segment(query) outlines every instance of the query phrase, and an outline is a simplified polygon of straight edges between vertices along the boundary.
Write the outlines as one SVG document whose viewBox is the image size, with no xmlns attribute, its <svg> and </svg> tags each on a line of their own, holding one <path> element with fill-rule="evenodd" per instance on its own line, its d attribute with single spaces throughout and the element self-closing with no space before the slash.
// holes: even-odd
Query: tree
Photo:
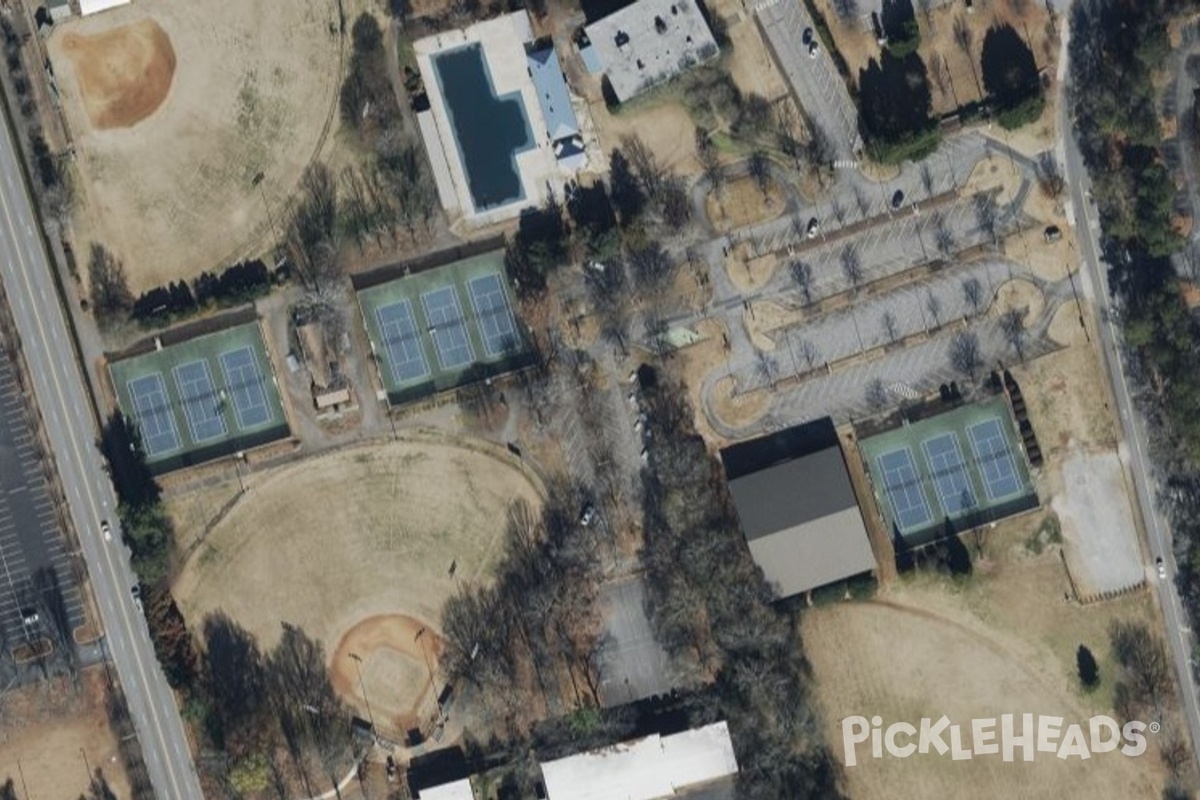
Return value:
<svg viewBox="0 0 1200 800">
<path fill-rule="evenodd" d="M 1002 333 L 1006 341 L 1013 349 L 1020 360 L 1024 361 L 1025 325 L 1025 310 L 1016 308 L 1012 308 L 1004 311 L 999 320 Z"/>
<path fill-rule="evenodd" d="M 960 331 L 951 339 L 949 353 L 951 364 L 953 368 L 970 378 L 974 379 L 976 373 L 982 363 L 979 339 L 975 333 L 967 331 Z"/>
<path fill-rule="evenodd" d="M 984 85 L 1000 114 L 1000 121 L 1006 128 L 1013 128 L 1037 118 L 1043 109 L 1042 87 L 1033 53 L 1017 31 L 1010 24 L 991 27 L 984 38 L 981 59 Z"/>
<path fill-rule="evenodd" d="M 338 199 L 336 180 L 331 170 L 321 162 L 315 162 L 307 168 L 301 180 L 301 192 L 287 227 L 287 246 L 298 275 L 307 289 L 317 292 L 329 290 L 342 274 L 336 246 L 337 239 Z"/>
<path fill-rule="evenodd" d="M 1086 689 L 1093 689 L 1099 684 L 1100 678 L 1098 664 L 1089 648 L 1082 644 L 1077 648 L 1077 668 L 1080 681 Z"/>
<path fill-rule="evenodd" d="M 765 200 L 768 196 L 768 191 L 771 179 L 770 172 L 770 163 L 765 153 L 761 150 L 755 150 L 751 155 L 748 162 L 748 170 L 755 183 L 763 195 Z"/>
<path fill-rule="evenodd" d="M 940 314 L 942 309 L 941 302 L 937 295 L 931 289 L 927 289 L 925 300 L 925 306 L 934 320 L 934 327 L 936 328 L 941 326 Z"/>
<path fill-rule="evenodd" d="M 977 277 L 971 276 L 963 279 L 961 286 L 964 299 L 974 315 L 978 315 L 982 309 L 983 303 L 983 288 L 980 281 Z"/>
<path fill-rule="evenodd" d="M 835 12 L 842 20 L 851 20 L 857 17 L 860 12 L 858 0 L 833 0 L 832 4 Z"/>
<path fill-rule="evenodd" d="M 948 257 L 953 254 L 956 243 L 954 237 L 947 224 L 943 214 L 940 212 L 935 216 L 934 227 L 934 238 L 935 246 L 939 253 L 944 257 Z"/>
<path fill-rule="evenodd" d="M 668 294 L 678 270 L 678 265 L 658 241 L 651 241 L 640 247 L 630 250 L 628 257 L 629 272 L 635 285 L 650 296 L 652 303 Z"/>
<path fill-rule="evenodd" d="M 674 232 L 679 233 L 687 226 L 691 219 L 691 208 L 684 179 L 673 174 L 665 177 L 660 184 L 658 196 L 664 223 Z"/>
<path fill-rule="evenodd" d="M 995 194 L 991 192 L 982 192 L 975 195 L 973 199 L 973 208 L 978 229 L 992 240 L 993 245 L 999 245 L 999 232 L 998 227 L 999 223 L 997 203 Z"/>
<path fill-rule="evenodd" d="M 645 207 L 647 200 L 646 194 L 640 186 L 629 160 L 622 151 L 614 148 L 610 156 L 610 175 L 612 203 L 622 226 L 628 226 L 638 219 Z"/>
<path fill-rule="evenodd" d="M 979 97 L 983 98 L 984 94 L 975 65 L 975 58 L 973 52 L 973 34 L 964 16 L 960 15 L 955 19 L 953 31 L 954 40 L 969 62 Z"/>
<path fill-rule="evenodd" d="M 926 161 L 921 164 L 920 176 L 922 185 L 927 196 L 932 196 L 934 185 L 934 179 L 931 168 Z"/>
<path fill-rule="evenodd" d="M 79 800 L 119 800 L 116 794 L 107 783 L 101 769 L 97 767 L 92 778 L 89 790 L 86 794 L 80 795 Z"/>
<path fill-rule="evenodd" d="M 887 388 L 882 379 L 878 377 L 874 377 L 868 383 L 866 389 L 866 401 L 869 407 L 874 411 L 878 411 L 885 407 L 889 401 Z"/>
<path fill-rule="evenodd" d="M 802 293 L 806 305 L 812 304 L 812 287 L 813 273 L 811 265 L 806 262 L 798 260 L 793 260 L 789 265 L 789 273 L 798 290 Z"/>
<path fill-rule="evenodd" d="M 16 790 L 14 782 L 12 778 L 8 777 L 4 783 L 0 787 L 0 800 L 20 800 Z"/>
<path fill-rule="evenodd" d="M 724 184 L 724 171 L 721 165 L 719 153 L 711 139 L 708 130 L 697 125 L 694 132 L 697 156 L 702 168 L 703 174 L 709 181 L 714 192 L 719 193 Z"/>
<path fill-rule="evenodd" d="M 894 314 L 889 310 L 882 315 L 881 324 L 889 343 L 893 343 L 896 341 L 898 334 L 897 322 Z"/>
<path fill-rule="evenodd" d="M 1065 179 L 1062 173 L 1061 167 L 1052 151 L 1045 151 L 1038 156 L 1037 163 L 1037 172 L 1040 187 L 1047 196 L 1053 198 L 1060 196 L 1065 188 Z"/>
<path fill-rule="evenodd" d="M 663 187 L 663 182 L 667 175 L 667 171 L 660 163 L 657 158 L 641 138 L 635 135 L 622 137 L 621 141 L 623 152 L 627 155 L 629 162 L 642 190 L 646 196 L 653 198 L 657 196 Z"/>
<path fill-rule="evenodd" d="M 133 305 L 133 298 L 128 286 L 127 278 L 122 263 L 101 244 L 93 242 L 90 247 L 89 268 L 89 278 L 90 298 L 93 311 L 100 324 L 109 324 L 128 314 Z"/>
<path fill-rule="evenodd" d="M 841 250 L 839 258 L 842 268 L 843 274 L 850 285 L 853 291 L 857 291 L 864 275 L 860 257 L 854 244 L 848 244 Z"/>
</svg>

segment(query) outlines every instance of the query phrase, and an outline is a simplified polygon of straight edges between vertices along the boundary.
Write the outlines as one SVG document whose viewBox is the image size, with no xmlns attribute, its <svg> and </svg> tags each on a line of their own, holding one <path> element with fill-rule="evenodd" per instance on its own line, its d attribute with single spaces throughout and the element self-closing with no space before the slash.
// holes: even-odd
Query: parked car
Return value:
<svg viewBox="0 0 1200 800">
<path fill-rule="evenodd" d="M 899 209 L 903 204 L 905 197 L 903 191 L 898 189 L 893 193 L 891 200 L 891 208 L 894 210 Z"/>
<path fill-rule="evenodd" d="M 580 524 L 585 527 L 590 526 L 595 520 L 597 516 L 596 508 L 591 503 L 587 503 L 582 509 L 580 517 Z"/>
<path fill-rule="evenodd" d="M 1167 572 L 1165 563 L 1163 558 L 1160 555 L 1156 560 L 1157 572 L 1160 580 L 1165 580 L 1167 577 Z"/>
<path fill-rule="evenodd" d="M 1050 225 L 1045 228 L 1044 233 L 1044 239 L 1046 243 L 1052 243 L 1061 240 L 1062 236 L 1061 230 L 1058 226 Z"/>
<path fill-rule="evenodd" d="M 807 238 L 811 239 L 815 238 L 819 231 L 819 223 L 816 217 L 812 217 L 808 223 L 806 230 Z"/>
<path fill-rule="evenodd" d="M 101 520 L 100 525 L 100 529 L 105 541 L 112 541 L 111 530 L 110 523 L 106 520 Z"/>
</svg>

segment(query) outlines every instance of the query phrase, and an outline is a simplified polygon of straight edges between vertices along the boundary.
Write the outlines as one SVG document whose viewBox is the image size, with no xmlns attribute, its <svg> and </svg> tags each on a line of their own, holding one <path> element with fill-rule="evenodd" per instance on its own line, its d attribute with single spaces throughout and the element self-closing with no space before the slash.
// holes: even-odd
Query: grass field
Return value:
<svg viewBox="0 0 1200 800">
<path fill-rule="evenodd" d="M 338 19 L 340 3 L 330 0 L 155 0 L 56 25 L 46 44 L 73 141 L 79 201 L 74 223 L 79 241 L 99 240 L 123 260 L 134 293 L 168 281 L 194 278 L 198 273 L 260 252 L 270 230 L 268 207 L 277 220 L 306 167 L 325 141 L 331 121 L 336 126 L 336 97 L 342 74 Z M 363 0 L 346 0 L 350 20 Z"/>
<path fill-rule="evenodd" d="M 1103 712 L 1112 715 L 1113 669 L 1106 631 L 1111 619 L 1141 619 L 1157 626 L 1152 599 L 1143 593 L 1088 607 L 1062 601 L 1067 584 L 1056 547 L 1033 556 L 1025 544 L 1041 523 L 1041 515 L 1000 523 L 986 545 L 987 559 L 977 564 L 976 575 L 960 587 L 944 578 L 920 576 L 895 583 L 872 601 L 809 610 L 804 616 L 802 635 L 814 670 L 824 721 L 839 762 L 842 758 L 841 720 L 848 715 L 881 715 L 887 723 L 947 715 L 955 722 L 1023 713 L 1064 716 L 1069 724 Z M 859 745 L 859 765 L 846 769 L 846 789 L 859 800 L 905 797 L 1040 798 L 1085 797 L 1158 797 L 1165 775 L 1151 736 L 1149 750 L 1138 759 L 1103 753 L 1086 761 L 1040 756 L 1031 765 L 988 756 L 957 762 L 935 756 L 871 759 L 868 748 Z M 1075 650 L 1081 642 L 1092 649 L 1100 663 L 1102 683 L 1093 693 L 1081 693 L 1075 671 Z"/>
<path fill-rule="evenodd" d="M 251 476 L 247 493 L 196 549 L 173 587 L 189 624 L 196 628 L 206 612 L 223 609 L 268 647 L 278 640 L 282 620 L 298 626 L 324 643 L 327 655 L 346 650 L 338 643 L 353 630 L 373 706 L 401 709 L 423 690 L 427 667 L 416 658 L 407 633 L 388 636 L 388 631 L 409 631 L 415 623 L 436 629 L 442 605 L 455 589 L 455 581 L 483 580 L 498 557 L 507 506 L 518 497 L 539 506 L 539 490 L 508 457 L 466 447 L 442 438 L 415 435 L 407 440 L 345 449 Z M 357 680 L 337 682 L 356 703 Z M 380 620 L 366 629 L 359 625 L 370 618 Z M 456 579 L 449 575 L 451 563 L 457 564 Z M 338 663 L 342 672 L 354 664 Z"/>
<path fill-rule="evenodd" d="M 0 704 L 0 783 L 11 777 L 15 782 L 19 797 L 34 800 L 38 798 L 72 800 L 87 792 L 89 775 L 83 757 L 92 770 L 101 769 L 107 783 L 121 798 L 130 797 L 128 783 L 118 756 L 117 742 L 107 720 L 107 691 L 104 669 L 97 667 L 82 672 L 78 689 L 59 683 L 62 679 L 27 686 L 5 693 Z"/>
</svg>

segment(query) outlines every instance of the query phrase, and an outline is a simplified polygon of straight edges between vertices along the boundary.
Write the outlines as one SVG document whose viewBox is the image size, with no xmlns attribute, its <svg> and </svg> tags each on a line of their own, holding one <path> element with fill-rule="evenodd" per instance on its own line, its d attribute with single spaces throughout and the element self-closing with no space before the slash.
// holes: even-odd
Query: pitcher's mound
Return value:
<svg viewBox="0 0 1200 800">
<path fill-rule="evenodd" d="M 176 56 L 169 37 L 158 24 L 151 20 L 144 20 L 94 35 L 71 33 L 64 36 L 62 46 L 72 63 L 87 113 L 92 125 L 99 129 L 130 127 L 150 116 L 164 101 L 170 88 L 176 65 Z"/>
<path fill-rule="evenodd" d="M 395 614 L 369 617 L 357 623 L 343 635 L 333 653 L 330 668 L 334 689 L 357 709 L 360 716 L 367 718 L 367 703 L 378 726 L 400 733 L 416 726 L 424 705 L 432 706 L 430 672 L 436 673 L 442 642 L 437 632 L 409 616 Z"/>
</svg>

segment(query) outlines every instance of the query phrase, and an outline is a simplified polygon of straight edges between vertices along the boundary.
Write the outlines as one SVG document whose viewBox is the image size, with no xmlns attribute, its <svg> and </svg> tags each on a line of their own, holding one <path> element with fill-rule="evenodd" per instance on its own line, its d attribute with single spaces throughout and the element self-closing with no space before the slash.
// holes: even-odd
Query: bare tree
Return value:
<svg viewBox="0 0 1200 800">
<path fill-rule="evenodd" d="M 1039 184 L 1045 194 L 1052 198 L 1058 197 L 1065 190 L 1065 179 L 1057 159 L 1052 151 L 1045 151 L 1038 156 L 1037 169 Z"/>
<path fill-rule="evenodd" d="M 853 190 L 856 205 L 862 218 L 866 217 L 870 207 L 869 201 L 861 189 L 858 185 L 854 185 Z"/>
<path fill-rule="evenodd" d="M 978 278 L 971 276 L 963 279 L 961 286 L 964 299 L 971 309 L 974 315 L 978 315 L 982 308 L 984 299 L 982 284 Z"/>
<path fill-rule="evenodd" d="M 661 190 L 667 171 L 659 162 L 657 158 L 640 137 L 634 135 L 621 138 L 622 149 L 638 179 L 644 192 L 651 197 L 656 196 Z"/>
<path fill-rule="evenodd" d="M 966 331 L 959 331 L 951 340 L 949 350 L 950 362 L 954 369 L 973 379 L 982 362 L 980 344 L 978 337 L 974 332 Z"/>
<path fill-rule="evenodd" d="M 89 292 L 93 311 L 98 321 L 107 324 L 127 315 L 133 306 L 133 298 L 129 288 L 123 264 L 101 244 L 92 242 L 90 250 L 89 267 Z"/>
<path fill-rule="evenodd" d="M 939 253 L 944 257 L 948 257 L 953 254 L 956 243 L 954 237 L 947 224 L 944 215 L 939 212 L 936 216 L 934 222 L 934 238 L 935 246 Z"/>
<path fill-rule="evenodd" d="M 940 299 L 934 293 L 931 289 L 927 289 L 925 304 L 926 308 L 934 319 L 935 328 L 941 326 L 940 314 L 942 308 Z"/>
<path fill-rule="evenodd" d="M 931 168 L 927 162 L 923 162 L 920 171 L 921 182 L 927 196 L 932 196 L 934 184 L 934 180 Z"/>
<path fill-rule="evenodd" d="M 342 276 L 337 256 L 336 241 L 338 213 L 336 180 L 327 166 L 317 161 L 306 170 L 301 181 L 301 194 L 290 219 L 287 235 L 288 248 L 297 271 L 307 289 L 319 291 Z"/>
<path fill-rule="evenodd" d="M 650 296 L 650 302 L 660 300 L 669 291 L 679 266 L 658 241 L 651 241 L 640 247 L 630 250 L 628 257 L 629 274 L 636 286 Z"/>
<path fill-rule="evenodd" d="M 775 380 L 778 373 L 778 364 L 772 356 L 764 351 L 758 350 L 755 364 L 756 370 L 768 385 L 774 386 Z"/>
<path fill-rule="evenodd" d="M 840 225 L 844 225 L 846 217 L 846 210 L 836 198 L 831 201 L 831 211 L 833 215 L 837 220 Z"/>
<path fill-rule="evenodd" d="M 1000 318 L 1000 327 L 1006 341 L 1013 349 L 1020 360 L 1024 361 L 1025 353 L 1024 349 L 1026 332 L 1025 325 L 1025 318 L 1026 314 L 1023 309 L 1013 308 L 1005 311 Z"/>
<path fill-rule="evenodd" d="M 860 12 L 859 6 L 857 0 L 832 0 L 832 5 L 836 14 L 843 20 L 851 20 L 857 17 Z"/>
<path fill-rule="evenodd" d="M 684 180 L 680 177 L 672 174 L 667 176 L 660 181 L 658 197 L 664 223 L 674 232 L 680 233 L 687 227 L 691 220 L 691 208 Z"/>
<path fill-rule="evenodd" d="M 865 398 L 868 405 L 873 411 L 879 411 L 888 404 L 889 398 L 887 387 L 882 379 L 878 377 L 874 377 L 867 384 L 865 392 Z"/>
<path fill-rule="evenodd" d="M 917 0 L 917 5 L 919 10 L 925 17 L 926 25 L 932 27 L 932 14 L 935 7 L 935 3 L 934 0 Z"/>
<path fill-rule="evenodd" d="M 785 103 L 776 105 L 776 140 L 779 150 L 790 159 L 793 168 L 798 171 L 803 168 L 806 156 L 805 149 L 795 133 L 794 117 L 791 106 Z"/>
<path fill-rule="evenodd" d="M 805 361 L 809 370 L 813 369 L 820 358 L 820 352 L 810 339 L 802 339 L 795 343 L 795 347 L 801 356 Z"/>
<path fill-rule="evenodd" d="M 719 193 L 724 184 L 725 173 L 720 161 L 720 157 L 708 131 L 704 128 L 697 126 L 694 132 L 697 157 L 702 167 L 704 177 L 708 179 L 714 192 Z"/>
<path fill-rule="evenodd" d="M 835 151 L 828 135 L 820 125 L 814 124 L 811 129 L 807 147 L 808 160 L 816 170 L 819 179 L 823 182 L 825 178 L 830 176 L 835 156 Z"/>
<path fill-rule="evenodd" d="M 982 192 L 974 196 L 973 205 L 976 222 L 981 232 L 985 233 L 991 240 L 994 246 L 999 244 L 999 218 L 995 194 L 991 192 Z"/>
<path fill-rule="evenodd" d="M 973 53 L 973 33 L 964 16 L 960 14 L 955 20 L 953 32 L 955 41 L 966 57 L 971 67 L 973 77 L 976 85 L 979 99 L 984 97 L 984 92 L 980 83 L 975 64 L 975 57 Z"/>
<path fill-rule="evenodd" d="M 811 291 L 812 287 L 813 273 L 811 265 L 806 262 L 795 260 L 789 264 L 789 270 L 791 277 L 797 288 L 803 294 L 806 305 L 812 303 L 812 298 Z"/>
<path fill-rule="evenodd" d="M 857 249 L 854 244 L 848 244 L 842 249 L 839 257 L 844 275 L 854 291 L 857 291 L 864 276 L 863 268 Z"/>
<path fill-rule="evenodd" d="M 761 150 L 755 150 L 751 155 L 748 161 L 748 170 L 755 183 L 763 195 L 764 199 L 768 197 L 768 192 L 770 184 L 770 163 L 765 153 Z"/>
<path fill-rule="evenodd" d="M 889 343 L 894 343 L 898 336 L 898 330 L 897 321 L 894 314 L 889 310 L 884 312 L 881 319 L 881 324 L 885 334 L 888 339 Z"/>
</svg>

